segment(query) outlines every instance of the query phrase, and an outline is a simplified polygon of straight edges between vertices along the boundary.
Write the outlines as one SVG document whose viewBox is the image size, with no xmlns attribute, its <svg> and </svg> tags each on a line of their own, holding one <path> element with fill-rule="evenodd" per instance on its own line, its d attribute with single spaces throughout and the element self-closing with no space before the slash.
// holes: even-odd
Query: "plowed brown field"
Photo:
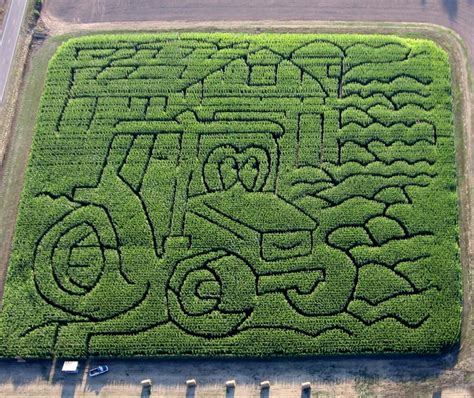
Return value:
<svg viewBox="0 0 474 398">
<path fill-rule="evenodd" d="M 471 51 L 474 55 L 474 0 L 290 0 L 148 0 L 45 0 L 45 12 L 53 18 L 64 22 L 81 23 L 148 21 L 259 21 L 267 20 L 280 21 L 298 20 L 303 21 L 315 20 L 324 21 L 364 21 L 421 22 L 437 24 L 452 28 L 463 37 Z"/>
</svg>

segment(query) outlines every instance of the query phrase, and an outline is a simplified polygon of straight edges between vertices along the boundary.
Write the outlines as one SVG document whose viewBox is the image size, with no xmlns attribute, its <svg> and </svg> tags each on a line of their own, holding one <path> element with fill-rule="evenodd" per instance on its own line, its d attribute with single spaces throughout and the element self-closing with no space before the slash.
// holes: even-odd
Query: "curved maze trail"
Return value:
<svg viewBox="0 0 474 398">
<path fill-rule="evenodd" d="M 386 36 L 181 34 L 177 35 L 104 35 L 71 40 L 61 47 L 50 65 L 22 201 L 0 326 L 1 348 L 7 355 L 44 356 L 211 354 L 229 355 L 308 354 L 363 352 L 437 352 L 455 343 L 460 336 L 460 269 L 457 242 L 457 211 L 450 76 L 447 55 L 431 42 Z"/>
</svg>

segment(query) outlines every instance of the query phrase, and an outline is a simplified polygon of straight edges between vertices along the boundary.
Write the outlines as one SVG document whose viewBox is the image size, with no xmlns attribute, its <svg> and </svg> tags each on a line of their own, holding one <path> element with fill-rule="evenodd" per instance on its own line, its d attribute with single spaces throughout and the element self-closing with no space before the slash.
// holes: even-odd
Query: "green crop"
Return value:
<svg viewBox="0 0 474 398">
<path fill-rule="evenodd" d="M 199 355 L 263 356 L 350 353 L 434 353 L 449 348 L 459 340 L 462 305 L 457 220 L 458 216 L 450 70 L 447 54 L 430 41 L 384 36 L 342 35 L 134 34 L 81 37 L 64 43 L 50 62 L 22 198 L 0 320 L 0 352 L 5 356 L 44 357 Z"/>
</svg>

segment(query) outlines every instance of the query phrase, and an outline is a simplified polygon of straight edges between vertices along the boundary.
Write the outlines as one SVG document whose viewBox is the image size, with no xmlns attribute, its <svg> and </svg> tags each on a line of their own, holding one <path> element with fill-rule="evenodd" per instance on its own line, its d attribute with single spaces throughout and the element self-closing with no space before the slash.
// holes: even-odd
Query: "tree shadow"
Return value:
<svg viewBox="0 0 474 398">
<path fill-rule="evenodd" d="M 443 9 L 448 16 L 450 20 L 454 20 L 457 18 L 458 12 L 458 0 L 442 0 L 442 5 Z"/>
</svg>

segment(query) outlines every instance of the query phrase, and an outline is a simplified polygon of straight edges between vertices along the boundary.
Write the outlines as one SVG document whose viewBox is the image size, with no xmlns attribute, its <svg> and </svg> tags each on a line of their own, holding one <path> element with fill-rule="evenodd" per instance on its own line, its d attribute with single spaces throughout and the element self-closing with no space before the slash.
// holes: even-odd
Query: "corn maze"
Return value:
<svg viewBox="0 0 474 398">
<path fill-rule="evenodd" d="M 410 353 L 437 353 L 458 342 L 461 318 L 461 273 L 458 245 L 458 216 L 450 69 L 447 54 L 430 41 L 387 36 L 341 35 L 148 34 L 86 36 L 63 43 L 50 63 L 20 207 L 0 321 L 0 351 L 5 356 L 45 357 L 203 355 L 253 356 L 399 352 Z"/>
</svg>

